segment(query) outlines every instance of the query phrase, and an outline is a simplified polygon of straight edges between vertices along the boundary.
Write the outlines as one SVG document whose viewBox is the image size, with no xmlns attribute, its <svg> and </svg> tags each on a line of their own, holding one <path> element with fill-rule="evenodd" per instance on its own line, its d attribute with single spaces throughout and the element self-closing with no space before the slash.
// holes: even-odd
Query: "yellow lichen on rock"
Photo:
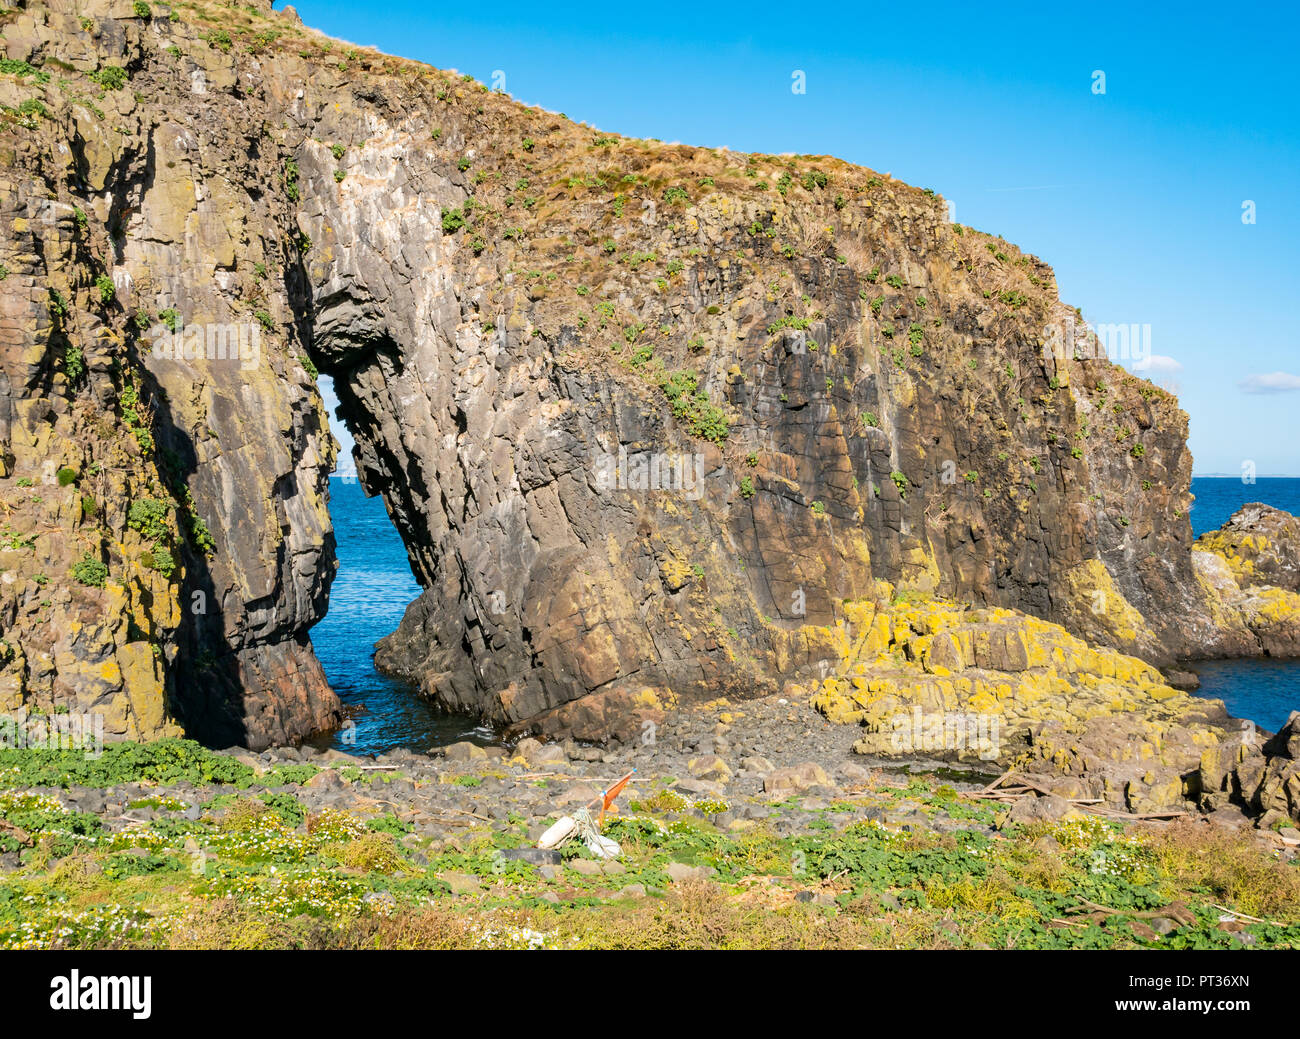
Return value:
<svg viewBox="0 0 1300 1039">
<path fill-rule="evenodd" d="M 1271 656 L 1294 656 L 1300 653 L 1300 595 L 1289 589 L 1258 583 L 1255 562 L 1239 553 L 1241 549 L 1257 552 L 1268 546 L 1267 538 L 1248 535 L 1230 539 L 1220 531 L 1221 536 L 1203 535 L 1192 554 L 1196 577 L 1210 615 L 1220 630 L 1238 634 L 1245 643 L 1258 645 Z"/>
<path fill-rule="evenodd" d="M 1239 584 L 1248 585 L 1255 581 L 1255 559 L 1269 547 L 1268 539 L 1261 534 L 1251 534 L 1235 537 L 1227 531 L 1221 529 L 1206 533 L 1197 539 L 1198 550 L 1211 552 L 1224 560 Z"/>
<path fill-rule="evenodd" d="M 1154 646 L 1158 641 L 1143 616 L 1118 589 L 1109 571 L 1099 559 L 1088 559 L 1065 574 L 1066 593 L 1071 605 L 1072 614 L 1085 623 L 1077 624 L 1078 630 L 1108 636 L 1107 640 L 1117 645 L 1134 648 Z"/>
<path fill-rule="evenodd" d="M 662 580 L 667 590 L 675 592 L 684 587 L 691 578 L 693 573 L 692 567 L 679 551 L 672 549 L 661 554 L 658 561 Z"/>
<path fill-rule="evenodd" d="M 865 753 L 889 753 L 898 717 L 919 707 L 924 714 L 966 714 L 997 717 L 1005 734 L 1050 720 L 1075 725 L 1095 716 L 1134 711 L 1165 719 L 1186 706 L 1190 698 L 1167 685 L 1159 671 L 1143 661 L 1112 650 L 1093 648 L 1058 625 L 1005 608 L 974 609 L 946 600 L 910 593 L 881 601 L 856 601 L 844 604 L 845 618 L 833 628 L 819 628 L 817 640 L 831 651 L 836 669 L 818 683 L 811 704 L 833 722 L 862 724 L 869 732 L 855 749 Z"/>
</svg>

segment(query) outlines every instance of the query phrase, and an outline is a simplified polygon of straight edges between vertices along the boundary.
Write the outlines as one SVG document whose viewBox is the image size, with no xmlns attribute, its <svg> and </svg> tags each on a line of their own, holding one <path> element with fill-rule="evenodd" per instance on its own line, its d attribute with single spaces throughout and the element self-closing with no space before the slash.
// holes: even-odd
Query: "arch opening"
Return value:
<svg viewBox="0 0 1300 1039">
<path fill-rule="evenodd" d="M 407 551 L 380 495 L 368 496 L 357 477 L 353 452 L 353 436 L 340 414 L 332 377 L 321 373 L 318 383 L 340 451 L 329 485 L 329 508 L 336 539 L 337 570 L 330 588 L 328 612 L 311 630 L 311 642 L 328 680 L 344 705 L 345 719 L 341 728 L 315 735 L 308 743 L 320 749 L 333 748 L 352 754 L 377 754 L 396 749 L 424 750 L 464 740 L 486 745 L 498 741 L 496 732 L 469 715 L 449 713 L 421 695 L 413 683 L 378 671 L 374 663 L 375 642 L 397 629 L 407 607 L 423 592 L 412 571 Z"/>
</svg>

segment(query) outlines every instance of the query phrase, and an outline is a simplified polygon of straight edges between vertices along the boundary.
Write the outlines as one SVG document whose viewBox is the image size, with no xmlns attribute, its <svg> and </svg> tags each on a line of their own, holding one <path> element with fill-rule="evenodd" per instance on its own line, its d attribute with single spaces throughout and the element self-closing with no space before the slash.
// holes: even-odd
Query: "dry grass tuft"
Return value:
<svg viewBox="0 0 1300 1039">
<path fill-rule="evenodd" d="M 1247 913 L 1286 923 L 1300 921 L 1300 868 L 1263 852 L 1253 833 L 1232 833 L 1204 823 L 1180 822 L 1164 828 L 1150 836 L 1149 846 L 1160 871 L 1181 886 L 1205 889 L 1219 902 Z"/>
</svg>

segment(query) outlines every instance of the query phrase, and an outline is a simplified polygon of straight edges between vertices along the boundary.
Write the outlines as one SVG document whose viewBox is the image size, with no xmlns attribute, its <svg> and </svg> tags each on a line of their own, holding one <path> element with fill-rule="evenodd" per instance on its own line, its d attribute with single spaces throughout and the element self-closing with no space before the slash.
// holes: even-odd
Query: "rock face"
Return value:
<svg viewBox="0 0 1300 1039">
<path fill-rule="evenodd" d="M 1259 503 L 1243 505 L 1221 529 L 1203 535 L 1194 543 L 1193 563 L 1206 598 L 1221 630 L 1233 633 L 1233 644 L 1246 643 L 1240 655 L 1262 654 L 1286 657 L 1300 656 L 1300 567 L 1300 521 L 1289 514 Z"/>
<path fill-rule="evenodd" d="M 3 242 L 0 480 L 8 511 L 0 605 L 6 636 L 1 705 L 111 709 L 113 734 L 141 738 L 178 726 L 215 743 L 287 741 L 332 723 L 339 707 L 310 648 L 309 627 L 323 615 L 334 564 L 326 496 L 335 449 L 312 374 L 333 375 L 366 492 L 383 495 L 424 591 L 376 659 L 446 705 L 555 733 L 583 723 L 626 726 L 638 702 L 767 691 L 829 659 L 818 630 L 845 620 L 845 602 L 873 596 L 879 583 L 1058 621 L 1083 639 L 1152 660 L 1288 649 L 1193 567 L 1186 418 L 1170 395 L 1110 364 L 1057 293 L 1051 268 L 1002 240 L 948 222 L 940 197 L 828 157 L 791 159 L 680 147 L 598 133 L 446 73 L 330 41 L 264 6 L 137 10 L 102 1 L 28 6 L 5 14 Z"/>
<path fill-rule="evenodd" d="M 1229 804 L 1238 806 L 1252 816 L 1258 816 L 1258 825 L 1265 829 L 1284 820 L 1300 820 L 1300 711 L 1292 713 L 1283 729 L 1262 744 L 1251 726 L 1245 726 L 1239 734 L 1202 755 L 1196 777 L 1196 789 L 1204 809 L 1214 810 Z"/>
<path fill-rule="evenodd" d="M 1281 732 L 1265 740 L 1251 724 L 1230 725 L 1203 704 L 1184 713 L 1177 725 L 1162 724 L 1134 713 L 1094 717 L 1078 728 L 1051 722 L 1032 731 L 1028 748 L 1018 759 L 1015 766 L 1058 796 L 1101 800 L 1116 810 L 1141 813 L 1189 812 L 1189 800 L 1205 812 L 1251 816 L 1262 829 L 1300 819 L 1300 712 L 1294 712 Z"/>
<path fill-rule="evenodd" d="M 326 484 L 336 448 L 319 395 L 298 358 L 307 353 L 291 299 L 300 254 L 284 232 L 289 200 L 264 189 L 281 175 L 276 148 L 262 145 L 267 127 L 240 108 L 241 73 L 221 49 L 199 41 L 199 26 L 135 18 L 130 4 L 98 4 L 76 12 L 65 4 L 6 13 L 6 56 L 32 70 L 2 77 L 0 102 L 21 111 L 26 100 L 48 106 L 4 125 L 1 179 L 4 281 L 0 285 L 0 456 L 9 516 L 0 607 L 5 638 L 0 708 L 103 713 L 107 737 L 146 738 L 184 729 L 215 745 L 289 742 L 338 720 L 338 704 L 310 647 L 306 630 L 324 614 L 334 563 Z M 176 57 L 166 49 L 184 45 L 195 58 Z"/>
<path fill-rule="evenodd" d="M 1300 520 L 1290 514 L 1260 503 L 1251 503 L 1242 507 L 1218 530 L 1202 535 L 1193 546 L 1197 550 L 1221 555 L 1228 564 L 1235 580 L 1242 588 L 1259 587 L 1272 587 L 1291 592 L 1300 591 Z"/>
</svg>

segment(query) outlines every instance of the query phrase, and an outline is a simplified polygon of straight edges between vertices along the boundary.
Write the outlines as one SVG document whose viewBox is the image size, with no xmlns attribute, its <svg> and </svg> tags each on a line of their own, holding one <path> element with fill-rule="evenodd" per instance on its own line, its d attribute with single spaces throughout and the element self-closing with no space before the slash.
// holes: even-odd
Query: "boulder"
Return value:
<svg viewBox="0 0 1300 1039">
<path fill-rule="evenodd" d="M 442 754 L 448 761 L 461 762 L 487 761 L 488 756 L 482 747 L 468 741 L 461 741 L 442 748 Z"/>
<path fill-rule="evenodd" d="M 839 773 L 848 783 L 859 784 L 864 783 L 870 780 L 871 776 L 870 770 L 854 763 L 849 763 L 840 767 Z"/>
<path fill-rule="evenodd" d="M 1269 739 L 1264 746 L 1264 753 L 1271 757 L 1281 757 L 1300 762 L 1300 711 L 1293 711 L 1280 731 Z"/>
<path fill-rule="evenodd" d="M 678 862 L 672 862 L 664 869 L 672 882 L 679 883 L 694 881 L 704 881 L 717 874 L 716 868 L 705 866 L 693 866 Z"/>
<path fill-rule="evenodd" d="M 731 769 L 722 758 L 714 754 L 691 758 L 686 765 L 692 777 L 720 783 L 724 783 L 731 778 Z"/>
<path fill-rule="evenodd" d="M 437 874 L 438 878 L 448 884 L 453 895 L 475 894 L 481 892 L 481 879 L 476 875 L 453 871 L 445 871 Z"/>
<path fill-rule="evenodd" d="M 546 767 L 566 765 L 568 760 L 562 747 L 557 744 L 545 744 L 531 737 L 525 737 L 518 742 L 515 747 L 515 754 L 525 760 L 530 767 L 540 769 Z"/>
<path fill-rule="evenodd" d="M 1007 822 L 1023 824 L 1042 822 L 1057 822 L 1068 820 L 1085 818 L 1085 813 L 1065 799 L 1054 795 L 1048 795 L 1037 797 L 1029 796 L 1023 797 L 1016 801 L 1007 816 Z"/>
<path fill-rule="evenodd" d="M 834 785 L 821 767 L 814 763 L 809 762 L 786 768 L 772 770 L 764 779 L 764 792 L 771 796 L 782 797 L 800 793 L 814 786 L 818 786 L 832 789 Z"/>
<path fill-rule="evenodd" d="M 727 790 L 719 783 L 701 779 L 688 778 L 678 781 L 672 788 L 676 791 L 684 793 L 696 798 L 723 798 Z"/>
</svg>

